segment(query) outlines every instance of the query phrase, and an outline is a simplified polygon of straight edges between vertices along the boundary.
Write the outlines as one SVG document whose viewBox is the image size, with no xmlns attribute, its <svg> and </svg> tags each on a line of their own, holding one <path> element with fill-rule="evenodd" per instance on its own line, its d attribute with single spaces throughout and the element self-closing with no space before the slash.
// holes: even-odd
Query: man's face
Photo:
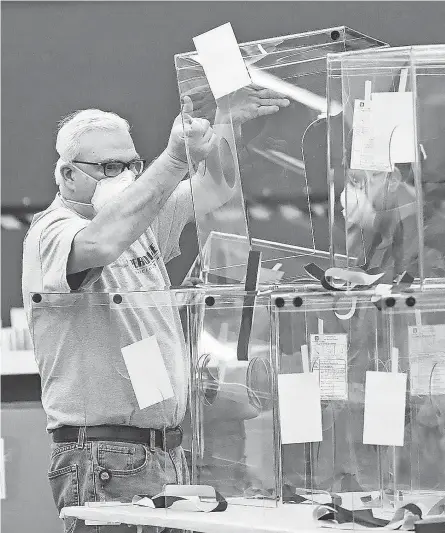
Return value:
<svg viewBox="0 0 445 533">
<path fill-rule="evenodd" d="M 97 130 L 86 133 L 80 138 L 80 147 L 79 152 L 75 159 L 79 161 L 84 161 L 102 163 L 110 161 L 118 161 L 127 162 L 139 158 L 132 139 L 130 133 L 123 129 L 118 129 L 111 131 L 103 131 Z M 77 199 L 83 202 L 89 202 L 95 192 L 96 184 L 94 180 L 99 181 L 103 179 L 116 179 L 105 177 L 101 166 L 90 165 L 82 163 L 75 163 L 76 166 L 94 179 L 90 179 L 74 167 L 72 170 L 72 175 L 74 179 Z M 129 169 L 125 169 L 121 176 L 125 173 L 129 173 L 134 174 Z"/>
</svg>

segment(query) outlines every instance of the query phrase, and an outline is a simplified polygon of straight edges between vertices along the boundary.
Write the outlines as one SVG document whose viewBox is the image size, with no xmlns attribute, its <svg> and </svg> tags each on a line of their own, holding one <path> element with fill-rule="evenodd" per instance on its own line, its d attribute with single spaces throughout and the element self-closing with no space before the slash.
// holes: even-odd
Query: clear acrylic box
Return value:
<svg viewBox="0 0 445 533">
<path fill-rule="evenodd" d="M 305 281 L 314 281 L 308 275 L 305 268 L 309 260 L 324 270 L 328 269 L 331 265 L 331 257 L 329 251 L 315 250 L 258 239 L 250 239 L 250 246 L 247 238 L 231 234 L 212 232 L 209 236 L 204 247 L 192 265 L 186 277 L 200 278 L 206 286 L 215 285 L 238 285 L 246 282 L 246 269 L 245 258 L 248 254 L 250 249 L 261 253 L 261 265 L 258 279 L 259 285 L 282 286 Z M 343 254 L 336 254 L 335 259 L 337 266 L 354 266 L 354 259 Z M 279 260 L 275 259 L 280 252 L 283 256 Z"/>
<path fill-rule="evenodd" d="M 156 428 L 172 427 L 184 418 L 184 446 L 192 484 L 212 485 L 233 505 L 273 507 L 285 502 L 335 506 L 338 521 L 358 526 L 383 525 L 393 518 L 395 510 L 408 503 L 426 506 L 430 512 L 444 496 L 445 430 L 443 411 L 445 407 L 445 286 L 421 291 L 417 288 L 381 297 L 376 291 L 327 292 L 314 285 L 301 290 L 245 292 L 231 286 L 145 292 L 41 294 L 33 295 L 32 312 L 34 352 L 40 370 L 45 375 L 45 365 L 52 367 L 52 380 L 42 380 L 43 405 L 51 420 L 57 409 L 56 389 L 47 394 L 62 373 L 78 377 L 63 389 L 63 398 L 78 415 L 73 425 L 89 426 L 102 424 L 104 400 L 115 417 L 107 423 L 144 427 L 145 414 Z M 367 443 L 364 436 L 368 373 L 406 375 L 406 391 L 402 432 L 404 441 L 397 445 Z M 297 402 L 283 393 L 282 380 L 311 373 L 320 391 L 320 438 L 299 437 L 293 440 L 285 437 L 284 410 L 288 410 L 299 431 L 304 430 L 312 413 L 306 397 Z M 138 356 L 148 364 L 137 396 L 130 380 L 127 347 L 138 348 Z M 166 389 L 164 379 L 154 378 L 156 344 L 160 352 L 172 389 Z M 104 500 L 122 500 L 118 487 L 111 483 L 96 488 Z M 136 491 L 154 496 L 165 487 L 152 485 Z M 97 468 L 128 468 L 98 461 Z M 153 319 L 164 326 L 153 330 Z M 103 357 L 110 363 L 104 368 Z"/>
<path fill-rule="evenodd" d="M 445 287 L 441 286 L 433 290 L 414 290 L 409 293 L 397 295 L 383 309 L 385 326 L 384 331 L 389 349 L 398 349 L 398 370 L 408 374 L 406 413 L 403 445 L 389 450 L 382 467 L 390 474 L 385 488 L 397 494 L 401 502 L 411 501 L 431 507 L 436 501 L 445 496 L 445 425 L 444 421 L 445 395 Z M 441 510 L 437 509 L 434 514 L 440 514 Z"/>
<path fill-rule="evenodd" d="M 342 26 L 334 28 L 240 44 L 240 51 L 254 84 L 259 87 L 276 88 L 291 101 L 290 106 L 281 109 L 275 114 L 246 120 L 242 112 L 251 95 L 249 87 L 238 90 L 215 101 L 196 52 L 175 55 L 175 60 L 180 98 L 190 96 L 194 105 L 192 116 L 208 119 L 213 126 L 217 139 L 214 148 L 205 161 L 197 165 L 188 156 L 201 262 L 212 233 L 231 235 L 244 240 L 245 246 L 238 247 L 236 263 L 246 268 L 252 238 L 282 244 L 263 258 L 263 267 L 271 269 L 275 263 L 290 257 L 310 256 L 317 251 L 327 251 L 325 243 L 328 230 L 327 222 L 313 220 L 311 202 L 318 200 L 324 203 L 327 199 L 326 176 L 326 126 L 321 137 L 316 126 L 318 121 L 325 120 L 327 110 L 326 91 L 326 55 L 330 53 L 384 46 L 382 42 Z M 207 265 L 209 270 L 225 269 L 237 265 L 220 263 L 214 258 L 215 262 Z M 198 180 L 202 183 L 199 188 L 195 185 Z"/>
<path fill-rule="evenodd" d="M 344 294 L 326 293 L 294 293 L 273 294 L 278 335 L 278 375 L 301 375 L 305 372 L 315 374 L 320 389 L 322 434 L 321 440 L 312 442 L 299 442 L 299 436 L 281 445 L 281 471 L 284 502 L 295 502 L 305 499 L 316 504 L 332 504 L 335 496 L 339 505 L 353 511 L 360 509 L 359 496 L 382 490 L 383 482 L 378 447 L 363 444 L 363 424 L 366 370 L 377 370 L 379 353 L 384 351 L 383 339 L 379 332 L 382 315 L 372 301 L 372 295 L 368 293 Z M 304 410 L 307 406 L 303 403 L 294 408 L 300 410 L 299 421 L 304 420 Z M 280 414 L 285 396 L 280 396 Z M 359 495 L 354 500 L 353 494 Z"/>
<path fill-rule="evenodd" d="M 183 423 L 185 454 L 187 458 L 189 477 L 184 474 L 183 483 L 210 484 L 233 504 L 270 507 L 277 505 L 276 419 L 274 397 L 274 368 L 271 338 L 270 298 L 226 291 L 208 293 L 202 289 L 187 288 L 182 290 L 100 293 L 34 294 L 32 302 L 33 341 L 39 369 L 47 376 L 46 366 L 51 367 L 51 379 L 42 379 L 43 405 L 51 420 L 59 417 L 58 409 L 61 403 L 78 416 L 76 420 L 69 419 L 65 424 L 87 427 L 104 424 L 104 405 L 114 416 L 106 416 L 106 424 L 146 427 L 149 419 L 152 428 L 159 429 Z M 113 475 L 143 465 L 143 455 L 148 453 L 148 442 L 144 452 L 135 446 L 132 457 L 120 465 L 107 448 L 93 461 L 97 472 L 104 468 L 111 472 L 111 481 L 96 486 L 99 498 L 105 501 L 124 501 Z M 134 494 L 147 494 L 152 497 L 164 490 L 154 473 L 152 484 L 138 486 L 138 476 L 134 477 Z M 66 382 L 63 391 L 55 386 L 58 377 L 67 374 L 77 378 Z M 133 358 L 138 358 L 141 363 L 134 383 Z M 172 473 L 171 459 L 166 453 L 165 471 Z M 169 483 L 176 483 L 176 475 Z"/>
<path fill-rule="evenodd" d="M 437 285 L 434 289 L 421 290 L 416 286 L 408 291 L 381 296 L 375 291 L 336 293 L 318 293 L 310 292 L 276 293 L 272 295 L 277 335 L 278 411 L 281 439 L 284 434 L 282 415 L 283 396 L 280 392 L 280 381 L 284 375 L 301 375 L 306 372 L 314 373 L 320 386 L 322 434 L 321 439 L 306 442 L 295 437 L 295 442 L 281 442 L 281 482 L 283 502 L 329 505 L 335 508 L 337 523 L 350 524 L 355 528 L 384 526 L 395 518 L 397 510 L 411 503 L 422 509 L 423 515 L 441 514 L 445 489 L 445 429 L 443 411 L 445 407 L 445 287 Z M 371 377 L 391 378 L 391 385 L 401 379 L 407 386 L 399 396 L 400 406 L 398 422 L 390 414 L 388 420 L 379 419 L 379 424 L 386 428 L 392 424 L 400 426 L 400 443 L 384 443 L 385 435 L 366 437 L 366 413 L 371 411 L 371 400 L 368 394 Z M 379 389 L 384 410 L 392 413 L 393 391 Z M 308 409 L 308 403 L 301 402 L 300 410 Z"/>
<path fill-rule="evenodd" d="M 328 55 L 328 105 L 341 103 L 342 113 L 334 117 L 328 114 L 328 143 L 330 207 L 331 219 L 330 224 L 332 252 L 341 252 L 358 258 L 358 264 L 366 269 L 378 268 L 386 273 L 383 281 L 390 282 L 405 270 L 422 282 L 432 278 L 443 278 L 445 274 L 443 221 L 445 192 L 444 178 L 445 174 L 445 45 L 433 45 L 369 50 Z"/>
<path fill-rule="evenodd" d="M 193 436 L 192 457 L 192 478 L 196 483 L 213 485 L 232 505 L 253 505 L 263 507 L 275 507 L 278 501 L 276 407 L 274 400 L 274 353 L 272 349 L 270 299 L 267 295 L 254 298 L 250 294 L 232 290 L 217 292 L 207 291 L 200 305 L 194 308 L 200 319 L 193 321 L 199 325 L 199 339 L 192 351 L 191 406 L 191 424 Z"/>
</svg>

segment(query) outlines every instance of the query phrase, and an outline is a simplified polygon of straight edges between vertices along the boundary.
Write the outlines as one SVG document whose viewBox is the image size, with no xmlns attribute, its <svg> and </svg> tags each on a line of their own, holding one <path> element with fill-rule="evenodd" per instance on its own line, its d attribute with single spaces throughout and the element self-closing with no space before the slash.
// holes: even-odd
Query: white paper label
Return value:
<svg viewBox="0 0 445 533">
<path fill-rule="evenodd" d="M 391 171 L 391 165 L 389 155 L 389 148 L 385 146 L 384 140 L 376 135 L 373 129 L 372 100 L 355 100 L 354 104 L 353 131 L 350 168 L 377 171 Z"/>
<path fill-rule="evenodd" d="M 347 377 L 347 334 L 311 334 L 310 342 L 311 367 L 314 374 L 318 376 L 321 393 L 321 399 L 326 400 L 345 400 L 348 398 Z"/>
<path fill-rule="evenodd" d="M 389 149 L 391 163 L 407 163 L 414 162 L 416 158 L 414 126 L 414 119 L 413 96 L 411 92 L 389 92 L 385 93 L 372 93 L 372 109 L 374 129 L 378 136 L 383 138 Z"/>
<path fill-rule="evenodd" d="M 404 433 L 407 375 L 403 373 L 399 373 L 366 371 L 363 444 L 394 446 L 403 446 L 404 440 Z"/>
<path fill-rule="evenodd" d="M 140 409 L 142 409 L 161 402 L 174 396 L 174 394 L 161 352 L 155 336 L 152 336 L 122 348 L 122 353 L 128 372 Z"/>
<path fill-rule="evenodd" d="M 193 38 L 194 43 L 199 56 L 199 61 L 202 65 L 210 87 L 216 100 L 251 83 L 250 76 L 240 52 L 239 47 L 230 22 Z"/>
<path fill-rule="evenodd" d="M 356 169 L 376 171 L 393 171 L 395 163 L 407 163 L 415 161 L 416 155 L 414 128 L 414 113 L 412 92 L 389 92 L 387 93 L 373 93 L 370 100 L 355 100 L 354 105 L 353 130 L 351 157 L 351 169 Z"/>
<path fill-rule="evenodd" d="M 290 444 L 322 441 L 322 428 L 320 391 L 317 378 L 313 373 L 301 373 L 297 374 L 278 374 L 278 388 L 280 423 L 282 444 Z"/>
<path fill-rule="evenodd" d="M 410 378 L 411 395 L 422 395 L 445 394 L 445 324 L 437 325 L 409 326 L 408 342 L 409 346 Z"/>
</svg>

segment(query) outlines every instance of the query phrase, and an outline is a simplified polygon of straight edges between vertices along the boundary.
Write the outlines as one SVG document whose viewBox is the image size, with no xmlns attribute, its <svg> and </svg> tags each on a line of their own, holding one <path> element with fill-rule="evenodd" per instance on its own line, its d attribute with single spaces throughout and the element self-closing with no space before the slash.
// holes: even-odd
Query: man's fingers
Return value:
<svg viewBox="0 0 445 533">
<path fill-rule="evenodd" d="M 208 154 L 209 153 L 210 153 L 211 148 L 217 141 L 217 137 L 213 131 L 212 132 L 209 139 L 205 142 L 204 146 Z"/>
<path fill-rule="evenodd" d="M 193 111 L 193 103 L 190 97 L 188 96 L 183 96 L 182 98 L 182 102 L 181 111 L 183 115 L 183 116 L 187 114 L 191 115 Z"/>
<path fill-rule="evenodd" d="M 276 98 L 280 99 L 282 98 L 286 98 L 286 95 L 282 93 L 269 89 L 263 89 L 257 92 L 257 96 L 261 97 L 262 98 Z"/>
<path fill-rule="evenodd" d="M 198 130 L 202 130 L 202 131 L 206 130 L 210 127 L 210 123 L 207 119 L 198 117 L 197 117 L 195 118 L 194 119 L 193 126 Z"/>
<path fill-rule="evenodd" d="M 267 98 L 261 98 L 258 103 L 262 106 L 272 106 L 287 107 L 290 103 L 291 102 L 287 99 L 270 98 L 266 99 Z"/>
<path fill-rule="evenodd" d="M 214 134 L 213 130 L 210 128 L 208 128 L 204 133 L 202 137 L 203 142 L 207 142 Z"/>
<path fill-rule="evenodd" d="M 273 114 L 279 111 L 280 108 L 278 106 L 274 105 L 272 106 L 262 106 L 258 108 L 258 116 L 264 116 Z"/>
<path fill-rule="evenodd" d="M 188 126 L 191 127 L 194 119 L 188 114 L 184 114 L 183 112 L 182 119 L 183 117 L 183 122 L 184 126 Z"/>
<path fill-rule="evenodd" d="M 210 129 L 211 129 L 209 121 L 206 119 L 197 118 L 193 118 L 191 122 L 187 131 L 187 135 L 190 137 L 192 136 L 196 138 L 200 138 Z"/>
</svg>

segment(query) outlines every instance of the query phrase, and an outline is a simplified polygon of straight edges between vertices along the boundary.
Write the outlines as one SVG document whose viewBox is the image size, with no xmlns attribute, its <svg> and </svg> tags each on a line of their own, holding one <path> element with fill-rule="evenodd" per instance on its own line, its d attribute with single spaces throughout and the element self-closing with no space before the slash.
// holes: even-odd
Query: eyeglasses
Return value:
<svg viewBox="0 0 445 533">
<path fill-rule="evenodd" d="M 98 166 L 102 167 L 104 175 L 107 177 L 115 177 L 122 173 L 127 168 L 133 172 L 138 177 L 144 170 L 146 166 L 146 160 L 142 159 L 135 159 L 128 162 L 117 161 L 101 162 L 103 163 L 96 162 L 92 162 L 76 160 L 72 160 L 73 163 L 78 163 L 90 165 Z"/>
</svg>

